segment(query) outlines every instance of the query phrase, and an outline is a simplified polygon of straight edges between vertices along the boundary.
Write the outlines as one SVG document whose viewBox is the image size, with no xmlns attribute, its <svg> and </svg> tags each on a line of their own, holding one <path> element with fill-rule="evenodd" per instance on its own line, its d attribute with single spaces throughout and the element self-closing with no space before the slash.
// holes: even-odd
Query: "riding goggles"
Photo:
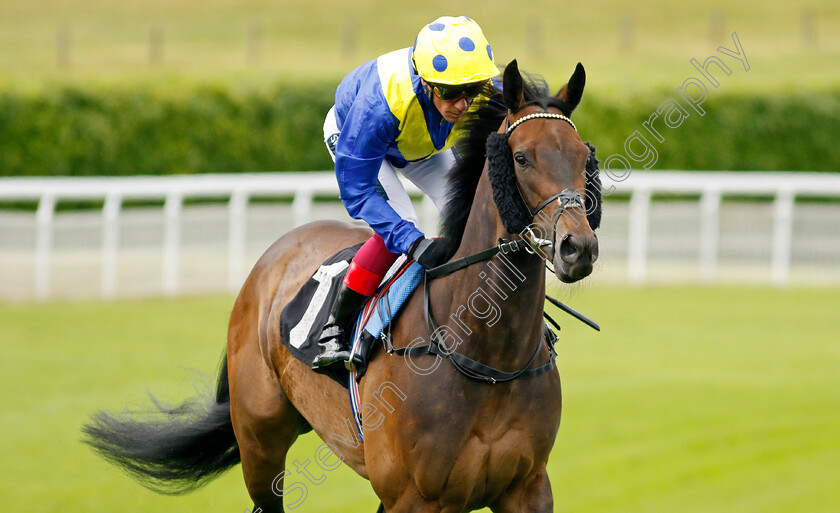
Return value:
<svg viewBox="0 0 840 513">
<path fill-rule="evenodd" d="M 442 84 L 428 84 L 432 87 L 434 94 L 444 101 L 451 101 L 464 97 L 471 100 L 480 94 L 485 88 L 487 81 L 482 81 L 465 84 L 452 85 Z"/>
</svg>

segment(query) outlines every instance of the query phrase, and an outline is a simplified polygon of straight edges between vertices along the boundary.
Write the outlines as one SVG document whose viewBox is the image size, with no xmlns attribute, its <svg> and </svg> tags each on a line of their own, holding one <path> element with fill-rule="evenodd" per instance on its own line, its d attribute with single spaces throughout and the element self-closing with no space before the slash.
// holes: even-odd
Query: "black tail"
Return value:
<svg viewBox="0 0 840 513">
<path fill-rule="evenodd" d="M 187 401 L 176 407 L 168 407 L 160 404 L 152 397 L 155 409 L 149 414 L 125 411 L 116 416 L 101 411 L 92 417 L 91 422 L 82 428 L 87 437 L 83 440 L 106 459 L 125 470 L 147 487 L 159 493 L 175 495 L 189 492 L 204 485 L 240 461 L 240 454 L 231 423 L 230 398 L 226 358 L 223 358 L 215 397 L 200 397 Z"/>
</svg>

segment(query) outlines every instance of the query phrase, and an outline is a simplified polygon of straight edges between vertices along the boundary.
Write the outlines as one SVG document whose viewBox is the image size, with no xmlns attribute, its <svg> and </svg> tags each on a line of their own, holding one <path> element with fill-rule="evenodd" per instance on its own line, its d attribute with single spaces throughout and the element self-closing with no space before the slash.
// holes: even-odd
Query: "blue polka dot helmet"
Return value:
<svg viewBox="0 0 840 513">
<path fill-rule="evenodd" d="M 493 54 L 490 46 L 478 24 L 470 18 L 464 16 L 454 17 L 444 16 L 423 27 L 417 37 L 412 56 L 416 71 L 425 81 L 433 84 L 456 85 L 478 82 L 489 80 L 500 73 L 493 61 Z"/>
</svg>

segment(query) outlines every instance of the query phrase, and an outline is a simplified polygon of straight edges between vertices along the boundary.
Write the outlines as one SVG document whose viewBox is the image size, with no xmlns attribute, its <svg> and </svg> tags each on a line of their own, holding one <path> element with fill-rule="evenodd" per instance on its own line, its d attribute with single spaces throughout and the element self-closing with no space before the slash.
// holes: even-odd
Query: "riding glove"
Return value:
<svg viewBox="0 0 840 513">
<path fill-rule="evenodd" d="M 434 238 L 430 239 L 422 237 L 414 242 L 410 248 L 408 256 L 414 260 L 427 270 L 438 266 L 443 263 L 446 256 L 445 240 L 444 238 Z"/>
</svg>

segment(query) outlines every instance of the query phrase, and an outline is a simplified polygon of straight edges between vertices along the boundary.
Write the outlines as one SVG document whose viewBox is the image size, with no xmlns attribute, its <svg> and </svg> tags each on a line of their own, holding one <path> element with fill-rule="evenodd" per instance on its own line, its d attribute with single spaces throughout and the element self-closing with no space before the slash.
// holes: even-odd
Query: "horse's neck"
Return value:
<svg viewBox="0 0 840 513">
<path fill-rule="evenodd" d="M 507 255 L 500 254 L 489 261 L 477 263 L 440 280 L 445 293 L 436 295 L 443 304 L 451 302 L 448 309 L 441 304 L 441 310 L 451 312 L 448 326 L 458 325 L 462 331 L 473 332 L 463 340 L 468 342 L 462 351 L 473 357 L 481 356 L 482 363 L 507 369 L 524 364 L 531 356 L 533 348 L 541 334 L 545 284 L 545 268 L 540 257 L 522 251 Z M 480 180 L 461 243 L 453 259 L 474 254 L 497 245 L 498 239 L 510 237 L 502 225 L 493 198 L 486 171 Z"/>
</svg>

